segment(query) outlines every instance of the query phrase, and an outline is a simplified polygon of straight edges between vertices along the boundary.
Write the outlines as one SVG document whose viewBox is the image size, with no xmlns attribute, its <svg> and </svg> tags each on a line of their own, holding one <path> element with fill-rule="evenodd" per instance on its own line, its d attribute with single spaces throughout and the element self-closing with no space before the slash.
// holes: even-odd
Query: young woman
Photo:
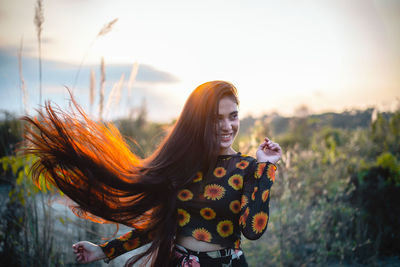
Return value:
<svg viewBox="0 0 400 267">
<path fill-rule="evenodd" d="M 274 164 L 281 158 L 281 147 L 267 138 L 258 148 L 255 159 L 234 150 L 232 145 L 239 128 L 237 89 L 230 83 L 222 81 L 206 82 L 196 88 L 189 97 L 179 118 L 170 132 L 154 153 L 146 159 L 139 159 L 131 152 L 116 128 L 91 121 L 75 103 L 78 113 L 68 114 L 47 104 L 45 113 L 41 113 L 38 119 L 26 118 L 38 131 L 27 128 L 28 132 L 27 139 L 32 144 L 26 151 L 40 157 L 33 167 L 33 177 L 37 180 L 42 173 L 45 179 L 55 185 L 78 204 L 73 209 L 78 216 L 96 221 L 106 220 L 131 226 L 133 230 L 121 237 L 101 245 L 97 245 L 84 241 L 72 245 L 78 262 L 85 263 L 101 259 L 108 261 L 126 252 L 152 242 L 146 251 L 128 260 L 126 266 L 131 266 L 144 256 L 150 256 L 153 266 L 248 266 L 239 245 L 241 234 L 252 240 L 261 237 L 267 227 L 269 212 L 269 191 L 274 181 L 276 168 Z"/>
</svg>

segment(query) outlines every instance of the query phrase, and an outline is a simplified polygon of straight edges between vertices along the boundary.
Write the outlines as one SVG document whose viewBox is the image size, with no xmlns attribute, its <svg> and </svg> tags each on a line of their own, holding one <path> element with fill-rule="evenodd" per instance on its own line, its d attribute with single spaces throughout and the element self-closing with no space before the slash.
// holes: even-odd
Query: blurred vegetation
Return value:
<svg viewBox="0 0 400 267">
<path fill-rule="evenodd" d="M 60 203 L 62 193 L 53 188 L 47 187 L 43 180 L 39 180 L 39 186 L 41 190 L 33 183 L 28 170 L 35 160 L 33 156 L 23 156 L 15 152 L 15 148 L 22 142 L 23 122 L 8 112 L 4 112 L 0 122 L 0 141 L 1 147 L 0 170 L 0 222 L 0 266 L 75 266 L 75 259 L 72 252 L 71 245 L 80 240 L 86 240 L 96 243 L 103 243 L 117 232 L 115 225 L 101 225 L 77 218 L 71 212 L 66 209 L 65 205 L 70 203 Z M 148 156 L 156 147 L 165 133 L 166 125 L 148 122 L 146 116 L 146 110 L 144 105 L 132 119 L 121 119 L 114 122 L 119 128 L 121 132 L 127 139 L 129 145 L 141 157 Z M 108 266 L 119 266 L 123 264 L 114 259 Z M 97 262 L 85 266 L 106 266 L 105 263 Z"/>
<path fill-rule="evenodd" d="M 2 111 L 0 114 L 0 157 L 11 155 L 14 153 L 16 146 L 22 139 L 22 123 L 16 119 L 14 115 L 6 111 Z"/>
<path fill-rule="evenodd" d="M 394 203 L 400 203 L 400 111 L 393 113 L 382 113 L 369 109 L 364 111 L 360 111 L 314 115 L 290 118 L 284 118 L 277 115 L 266 116 L 255 121 L 252 130 L 245 129 L 246 135 L 239 140 L 239 146 L 242 152 L 253 151 L 264 136 L 270 136 L 282 146 L 284 155 L 278 167 L 278 176 L 271 192 L 271 210 L 269 228 L 264 236 L 256 242 L 246 240 L 243 245 L 250 266 L 312 266 L 364 264 L 369 265 L 379 265 L 388 257 L 398 257 L 400 252 L 400 206 Z"/>
<path fill-rule="evenodd" d="M 345 265 L 350 266 L 355 264 L 378 265 L 388 258 L 397 258 L 400 253 L 400 208 L 400 172 L 400 111 L 393 113 L 380 113 L 371 109 L 360 111 L 314 115 L 303 114 L 297 117 L 284 117 L 274 114 L 257 118 L 248 117 L 241 120 L 241 132 L 233 146 L 243 153 L 252 155 L 263 138 L 267 136 L 280 143 L 285 154 L 278 166 L 278 175 L 271 193 L 271 200 L 269 228 L 262 238 L 256 241 L 243 240 L 243 248 L 250 266 L 306 266 Z M 103 242 L 100 237 L 112 235 L 114 228 L 106 228 L 56 212 L 48 202 L 57 192 L 42 185 L 45 191 L 40 191 L 31 183 L 27 170 L 34 159 L 16 156 L 13 152 L 17 143 L 21 141 L 22 125 L 12 114 L 4 113 L 0 122 L 1 150 L 0 195 L 2 203 L 0 213 L 0 258 L 14 266 L 74 266 L 70 245 L 74 242 L 84 239 L 97 243 Z M 146 115 L 146 108 L 144 105 L 133 118 L 116 120 L 115 122 L 133 150 L 141 157 L 148 156 L 156 147 L 164 136 L 170 125 L 148 122 Z M 95 263 L 91 266 L 100 266 L 104 263 Z"/>
</svg>

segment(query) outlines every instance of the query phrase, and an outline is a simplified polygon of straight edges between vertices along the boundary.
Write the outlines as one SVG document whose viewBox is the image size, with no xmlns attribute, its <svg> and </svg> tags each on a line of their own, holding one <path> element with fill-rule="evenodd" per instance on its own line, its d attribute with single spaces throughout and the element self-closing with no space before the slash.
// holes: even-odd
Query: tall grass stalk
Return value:
<svg viewBox="0 0 400 267">
<path fill-rule="evenodd" d="M 90 79 L 90 93 L 89 97 L 90 101 L 90 114 L 92 114 L 92 110 L 95 98 L 95 90 L 96 82 L 95 71 L 93 70 L 91 70 Z"/>
<path fill-rule="evenodd" d="M 26 89 L 25 81 L 23 76 L 22 65 L 22 58 L 23 44 L 23 40 L 21 37 L 20 46 L 18 52 L 18 60 L 19 72 L 20 84 L 20 88 L 22 92 L 22 98 L 24 114 L 27 115 L 28 113 L 28 97 Z"/>
<path fill-rule="evenodd" d="M 139 67 L 139 63 L 137 62 L 135 62 L 132 67 L 130 77 L 128 83 L 127 90 L 128 88 L 128 95 L 130 101 L 130 99 L 132 94 L 131 90 L 134 83 L 135 82 Z"/>
<path fill-rule="evenodd" d="M 41 42 L 41 37 L 43 26 L 44 21 L 43 0 L 37 0 L 35 10 L 35 14 L 34 21 L 36 28 L 38 43 L 38 52 L 39 56 L 38 60 L 39 66 L 39 105 L 43 104 L 42 103 L 42 71 Z"/>
<path fill-rule="evenodd" d="M 100 65 L 101 73 L 100 85 L 99 98 L 99 120 L 102 121 L 103 112 L 104 106 L 104 101 L 105 87 L 105 83 L 106 77 L 105 70 L 104 57 L 102 57 L 101 60 L 101 67 Z"/>
<path fill-rule="evenodd" d="M 113 106 L 117 107 L 120 101 L 121 95 L 121 91 L 123 86 L 125 75 L 124 73 L 123 73 L 120 78 L 120 80 L 116 83 L 114 85 L 108 97 L 105 111 L 105 115 L 106 117 L 109 113 L 112 106 Z"/>
<path fill-rule="evenodd" d="M 118 20 L 118 18 L 116 18 L 103 26 L 98 33 L 94 38 L 90 44 L 87 50 L 82 58 L 78 68 L 77 74 L 75 75 L 74 82 L 72 87 L 72 91 L 73 91 L 75 87 L 79 77 L 82 66 L 91 48 L 94 44 L 96 40 L 100 37 L 105 35 L 111 31 L 114 25 Z"/>
<path fill-rule="evenodd" d="M 135 82 L 139 67 L 139 63 L 137 62 L 135 62 L 132 67 L 131 73 L 129 79 L 127 87 L 128 92 L 128 96 L 126 100 L 127 101 L 126 104 L 128 111 L 129 116 L 130 118 L 133 112 L 132 107 L 132 89 L 134 82 Z"/>
</svg>

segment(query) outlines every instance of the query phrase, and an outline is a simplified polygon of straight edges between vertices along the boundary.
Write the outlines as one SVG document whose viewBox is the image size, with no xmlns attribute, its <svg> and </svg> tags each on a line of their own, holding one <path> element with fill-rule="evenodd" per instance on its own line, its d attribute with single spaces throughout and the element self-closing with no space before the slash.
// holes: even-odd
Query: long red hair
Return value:
<svg viewBox="0 0 400 267">
<path fill-rule="evenodd" d="M 93 221 L 104 220 L 127 225 L 144 234 L 151 234 L 154 238 L 152 244 L 145 252 L 130 259 L 125 265 L 130 266 L 145 255 L 153 254 L 153 266 L 168 266 L 171 261 L 171 254 L 177 228 L 176 199 L 177 192 L 190 182 L 197 171 L 201 170 L 207 173 L 214 165 L 218 156 L 217 127 L 218 103 L 223 96 L 230 95 L 238 102 L 236 88 L 230 83 L 222 81 L 211 81 L 198 86 L 190 95 L 178 119 L 170 132 L 150 157 L 141 159 L 132 153 L 124 139 L 113 124 L 105 124 L 91 120 L 72 98 L 75 109 L 69 112 L 53 107 L 50 103 L 46 103 L 44 111 L 40 111 L 37 118 L 23 117 L 28 124 L 25 137 L 28 143 L 23 150 L 38 157 L 32 168 L 32 177 L 37 181 L 42 174 L 46 181 L 56 186 L 77 204 L 73 209 L 76 215 Z"/>
</svg>

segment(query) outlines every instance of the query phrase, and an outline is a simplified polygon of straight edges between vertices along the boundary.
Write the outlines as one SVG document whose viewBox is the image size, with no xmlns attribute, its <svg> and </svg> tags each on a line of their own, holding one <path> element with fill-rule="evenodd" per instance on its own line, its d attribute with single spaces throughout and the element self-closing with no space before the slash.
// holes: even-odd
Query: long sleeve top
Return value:
<svg viewBox="0 0 400 267">
<path fill-rule="evenodd" d="M 238 153 L 233 155 L 220 155 L 212 174 L 210 177 L 204 177 L 202 172 L 197 173 L 190 184 L 177 193 L 178 235 L 193 237 L 198 240 L 221 245 L 222 247 L 240 249 L 241 233 L 247 238 L 253 240 L 260 238 L 266 229 L 269 217 L 269 208 L 270 190 L 275 178 L 276 165 L 268 162 L 258 162 L 253 157 Z M 144 236 L 133 230 L 124 235 L 100 246 L 107 257 L 110 260 L 126 252 L 137 248 L 152 241 L 151 236 Z"/>
</svg>

